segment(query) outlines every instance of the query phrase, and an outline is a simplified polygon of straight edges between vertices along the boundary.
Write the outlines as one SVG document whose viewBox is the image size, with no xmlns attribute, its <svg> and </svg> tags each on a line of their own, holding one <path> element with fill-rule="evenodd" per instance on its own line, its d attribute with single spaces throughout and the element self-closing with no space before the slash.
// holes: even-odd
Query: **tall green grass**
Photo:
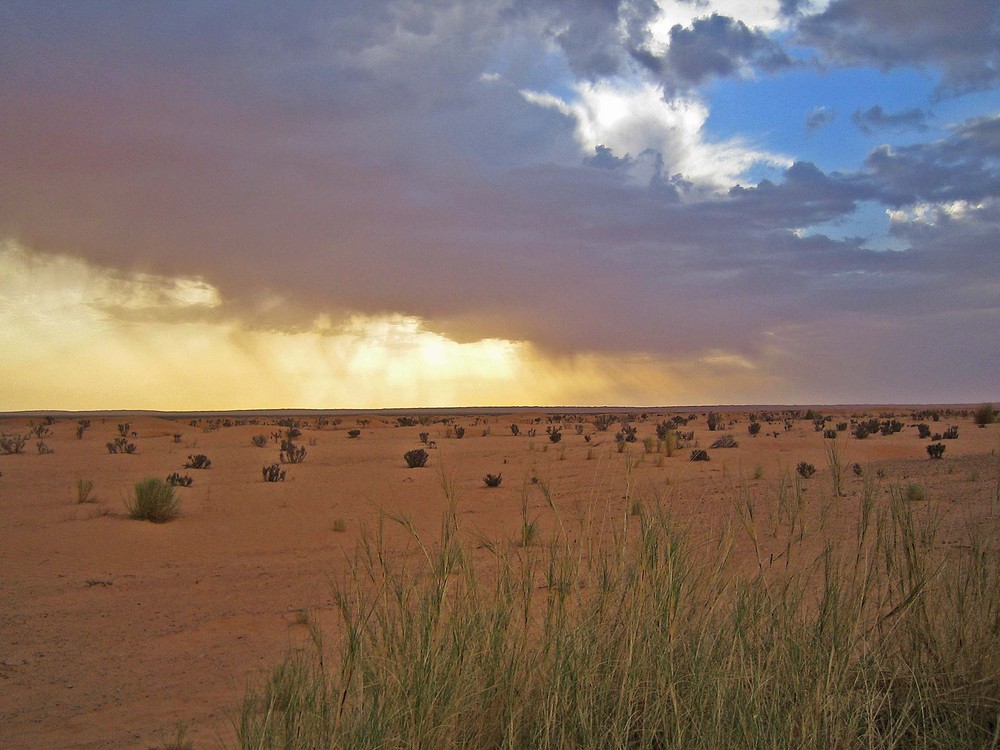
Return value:
<svg viewBox="0 0 1000 750">
<path fill-rule="evenodd" d="M 556 529 L 536 547 L 509 542 L 468 543 L 458 527 L 453 503 L 433 544 L 420 538 L 405 518 L 388 519 L 362 538 L 351 572 L 334 590 L 343 633 L 330 653 L 316 627 L 312 648 L 294 650 L 248 690 L 236 728 L 239 748 L 595 748 L 954 748 L 1000 746 L 1000 570 L 996 532 L 973 533 L 960 545 L 938 543 L 941 515 L 907 502 L 900 491 L 883 501 L 870 481 L 859 498 L 855 533 L 840 541 L 813 545 L 794 516 L 785 526 L 789 546 L 800 546 L 799 566 L 769 563 L 758 553 L 758 566 L 738 565 L 733 549 L 744 541 L 728 531 L 698 542 L 678 528 L 660 503 L 645 503 L 643 514 L 623 513 L 610 524 L 590 516 L 567 528 L 547 492 Z M 416 569 L 392 558 L 386 543 L 385 524 L 396 521 L 410 531 L 423 555 Z M 756 534 L 752 511 L 742 528 Z"/>
</svg>

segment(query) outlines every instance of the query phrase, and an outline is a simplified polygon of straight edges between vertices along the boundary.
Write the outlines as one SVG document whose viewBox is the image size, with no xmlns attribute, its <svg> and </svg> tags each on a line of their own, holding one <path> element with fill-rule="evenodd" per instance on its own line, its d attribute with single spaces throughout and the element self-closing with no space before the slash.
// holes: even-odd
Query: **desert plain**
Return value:
<svg viewBox="0 0 1000 750">
<path fill-rule="evenodd" d="M 1000 424 L 975 425 L 972 405 L 820 407 L 715 408 L 716 430 L 708 429 L 709 409 L 554 410 L 514 409 L 350 413 L 306 412 L 207 414 L 103 413 L 12 414 L 0 417 L 3 436 L 29 436 L 19 453 L 0 454 L 0 748 L 167 748 L 181 729 L 189 747 L 234 747 L 237 716 L 249 685 L 318 627 L 334 647 L 339 633 L 331 587 L 347 573 L 361 537 L 383 524 L 389 549 L 402 563 L 422 555 L 411 529 L 432 547 L 451 501 L 477 564 L 488 565 L 490 544 L 523 544 L 526 523 L 541 545 L 560 523 L 589 514 L 625 525 L 654 506 L 669 513 L 695 540 L 732 532 L 735 558 L 746 570 L 788 563 L 777 535 L 750 542 L 745 513 L 751 503 L 763 527 L 777 516 L 782 489 L 795 488 L 802 532 L 818 541 L 804 547 L 796 564 L 808 565 L 830 537 L 854 535 L 865 486 L 886 504 L 894 496 L 941 517 L 936 545 L 959 545 L 969 529 L 996 527 L 1000 502 Z M 165 524 L 130 519 L 125 510 L 139 480 L 176 473 L 193 481 L 175 488 L 181 514 Z M 871 419 L 902 422 L 899 431 L 856 438 L 856 425 Z M 289 430 L 306 455 L 299 463 L 282 462 L 280 452 Z M 670 446 L 657 438 L 657 425 L 679 415 Z M 427 466 L 409 469 L 403 454 L 426 449 Z M 283 481 L 265 482 L 261 470 L 274 463 L 286 473 Z M 938 434 L 957 427 L 957 438 L 920 438 L 918 423 Z M 930 459 L 926 447 L 936 441 L 946 446 L 940 460 Z M 722 435 L 732 435 L 737 447 L 711 448 Z M 635 430 L 635 442 L 619 442 L 624 423 Z M 208 468 L 186 468 L 197 455 L 211 460 Z M 499 487 L 485 486 L 486 474 L 502 475 Z M 135 452 L 111 452 L 118 437 Z M 690 461 L 696 449 L 707 450 L 710 461 Z M 801 462 L 816 468 L 808 478 L 796 471 Z M 606 430 L 594 423 L 613 413 Z"/>
</svg>

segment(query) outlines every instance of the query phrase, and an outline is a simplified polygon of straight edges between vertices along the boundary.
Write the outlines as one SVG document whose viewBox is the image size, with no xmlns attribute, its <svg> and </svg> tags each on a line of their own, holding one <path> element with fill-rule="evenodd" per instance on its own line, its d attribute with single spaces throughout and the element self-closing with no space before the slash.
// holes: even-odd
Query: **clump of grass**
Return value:
<svg viewBox="0 0 1000 750">
<path fill-rule="evenodd" d="M 927 493 L 924 487 L 918 484 L 912 482 L 907 484 L 904 496 L 907 501 L 916 502 L 925 501 L 927 498 Z"/>
<path fill-rule="evenodd" d="M 714 449 L 718 448 L 738 448 L 738 441 L 730 434 L 725 434 L 716 439 L 709 447 Z"/>
<path fill-rule="evenodd" d="M 76 482 L 77 497 L 76 501 L 78 504 L 91 503 L 98 501 L 91 494 L 94 486 L 93 481 L 88 479 L 78 479 Z"/>
<path fill-rule="evenodd" d="M 147 520 L 157 523 L 166 522 L 178 517 L 180 509 L 180 502 L 175 495 L 174 488 L 161 479 L 157 478 L 150 478 L 136 483 L 133 497 L 126 501 L 126 511 L 131 518 L 141 520 Z"/>
<path fill-rule="evenodd" d="M 548 542 L 534 546 L 484 544 L 496 563 L 478 573 L 452 507 L 443 520 L 440 540 L 425 542 L 400 518 L 425 555 L 418 569 L 397 564 L 380 530 L 362 540 L 353 569 L 333 594 L 343 633 L 337 654 L 328 654 L 317 636 L 314 651 L 295 649 L 247 692 L 236 727 L 238 748 L 602 748 L 768 747 L 909 748 L 996 747 L 1000 706 L 1000 576 L 995 537 L 969 537 L 967 545 L 937 546 L 937 516 L 917 511 L 894 495 L 884 507 L 877 492 L 865 492 L 856 534 L 823 546 L 815 562 L 793 570 L 764 562 L 749 572 L 730 555 L 734 540 L 729 533 L 693 544 L 656 503 L 606 544 L 600 545 L 593 519 L 582 519 L 579 534 L 558 522 Z M 800 531 L 789 535 L 790 548 L 805 544 Z M 544 493 L 557 521 L 558 509 Z"/>
<path fill-rule="evenodd" d="M 346 532 L 347 528 L 347 521 L 343 518 L 337 518 L 332 525 L 332 530 L 338 533 L 342 533 Z"/>
</svg>

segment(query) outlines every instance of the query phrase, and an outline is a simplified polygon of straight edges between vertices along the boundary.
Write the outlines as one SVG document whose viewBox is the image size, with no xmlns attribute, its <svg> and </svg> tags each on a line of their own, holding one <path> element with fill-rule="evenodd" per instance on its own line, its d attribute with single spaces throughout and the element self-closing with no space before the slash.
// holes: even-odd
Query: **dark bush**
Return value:
<svg viewBox="0 0 1000 750">
<path fill-rule="evenodd" d="M 255 447 L 262 448 L 266 446 L 268 439 L 266 435 L 260 434 L 262 435 L 256 435 L 252 437 L 252 443 Z"/>
<path fill-rule="evenodd" d="M 488 473 L 484 478 L 484 482 L 486 486 L 494 488 L 500 486 L 502 479 L 502 474 L 496 474 Z"/>
<path fill-rule="evenodd" d="M 518 425 L 514 423 L 513 422 L 510 426 L 510 430 L 511 430 L 513 436 L 516 436 L 515 437 L 519 435 L 520 430 Z"/>
<path fill-rule="evenodd" d="M 419 468 L 425 466 L 430 455 L 423 449 L 414 449 L 404 454 L 404 458 L 409 468 Z"/>
<path fill-rule="evenodd" d="M 557 443 L 561 440 L 562 436 L 561 429 L 552 429 L 550 426 L 547 431 L 549 438 L 552 443 Z"/>
<path fill-rule="evenodd" d="M 184 464 L 184 468 L 191 469 L 208 469 L 211 465 L 211 460 L 204 454 L 188 455 L 188 462 Z"/>
<path fill-rule="evenodd" d="M 175 472 L 166 477 L 166 483 L 172 487 L 180 486 L 187 487 L 192 486 L 193 480 L 189 475 L 183 475 L 183 476 L 176 472 Z"/>
<path fill-rule="evenodd" d="M 917 424 L 918 434 L 919 439 L 926 439 L 931 437 L 931 431 L 930 426 L 925 423 Z"/>
<path fill-rule="evenodd" d="M 358 429 L 352 429 L 347 431 L 347 434 L 350 439 L 355 439 L 359 437 L 362 431 Z"/>
<path fill-rule="evenodd" d="M 467 428 L 460 426 L 456 426 L 454 429 L 454 435 L 456 439 L 460 439 L 464 437 Z"/>
<path fill-rule="evenodd" d="M 825 439 L 836 439 L 839 433 L 834 429 L 826 429 L 823 434 Z"/>
<path fill-rule="evenodd" d="M 987 403 L 977 408 L 973 413 L 973 419 L 977 425 L 982 426 L 994 423 L 997 419 L 997 411 L 993 404 Z"/>
<path fill-rule="evenodd" d="M 281 462 L 295 464 L 302 463 L 306 455 L 306 450 L 305 446 L 298 446 L 289 439 L 282 441 L 281 449 L 279 455 Z"/>
<path fill-rule="evenodd" d="M 738 448 L 738 443 L 732 435 L 727 434 L 719 437 L 710 445 L 710 448 Z"/>
<path fill-rule="evenodd" d="M 938 442 L 930 444 L 926 447 L 927 452 L 931 459 L 941 459 L 947 447 L 942 443 Z"/>
<path fill-rule="evenodd" d="M 285 470 L 281 469 L 277 463 L 262 467 L 263 478 L 265 482 L 273 482 L 284 481 L 286 474 Z"/>
<path fill-rule="evenodd" d="M 803 461 L 798 464 L 796 470 L 799 475 L 804 478 L 808 478 L 814 475 L 816 470 L 814 466 L 807 462 Z"/>
<path fill-rule="evenodd" d="M 958 439 L 958 426 L 951 426 L 942 433 L 942 439 Z"/>
<path fill-rule="evenodd" d="M 691 451 L 690 461 L 709 461 L 709 455 L 706 450 L 696 449 Z"/>
<path fill-rule="evenodd" d="M 722 419 L 720 414 L 713 412 L 709 412 L 707 416 L 707 426 L 710 431 L 714 431 L 721 425 Z"/>
<path fill-rule="evenodd" d="M 748 432 L 750 436 L 755 437 L 760 433 L 761 429 L 761 424 L 758 422 L 751 422 L 748 426 Z"/>
</svg>

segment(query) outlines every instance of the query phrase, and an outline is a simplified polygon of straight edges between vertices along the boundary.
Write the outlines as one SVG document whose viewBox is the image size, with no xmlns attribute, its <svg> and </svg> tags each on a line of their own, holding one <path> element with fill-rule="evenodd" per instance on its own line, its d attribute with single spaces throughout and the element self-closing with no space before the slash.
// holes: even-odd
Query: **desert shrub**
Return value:
<svg viewBox="0 0 1000 750">
<path fill-rule="evenodd" d="M 841 432 L 847 431 L 848 427 L 849 426 L 847 422 L 838 422 L 836 425 L 836 431 Z"/>
<path fill-rule="evenodd" d="M 212 462 L 206 455 L 202 454 L 188 455 L 188 461 L 184 464 L 184 468 L 191 469 L 197 469 L 202 470 L 210 468 Z"/>
<path fill-rule="evenodd" d="M 251 438 L 252 443 L 255 447 L 262 448 L 267 445 L 268 439 L 266 435 L 260 434 L 261 435 L 256 435 Z"/>
<path fill-rule="evenodd" d="M 281 468 L 279 464 L 276 463 L 262 467 L 262 474 L 265 482 L 273 482 L 284 481 L 286 476 L 285 470 Z"/>
<path fill-rule="evenodd" d="M 510 426 L 510 430 L 511 430 L 513 436 L 518 436 L 520 432 L 520 428 L 519 427 L 516 423 L 512 423 Z"/>
<path fill-rule="evenodd" d="M 113 442 L 106 443 L 106 447 L 109 453 L 114 454 L 134 454 L 136 450 L 136 444 L 128 442 L 125 437 L 116 437 Z"/>
<path fill-rule="evenodd" d="M 709 431 L 715 431 L 722 423 L 722 419 L 721 415 L 715 412 L 709 412 L 707 416 L 707 424 Z"/>
<path fill-rule="evenodd" d="M 484 478 L 484 484 L 488 487 L 496 488 L 500 486 L 502 479 L 502 474 L 496 474 L 488 473 Z"/>
<path fill-rule="evenodd" d="M 120 423 L 116 426 L 120 437 L 125 438 L 129 437 L 130 427 L 130 423 Z"/>
<path fill-rule="evenodd" d="M 36 444 L 36 450 L 39 455 L 46 455 L 51 454 L 55 451 L 50 447 L 43 441 L 39 440 Z"/>
<path fill-rule="evenodd" d="M 859 477 L 863 475 L 863 468 L 860 463 L 856 462 L 852 464 L 852 470 L 855 475 Z"/>
<path fill-rule="evenodd" d="M 814 431 L 819 432 L 823 431 L 825 427 L 825 419 L 821 417 L 813 420 Z"/>
<path fill-rule="evenodd" d="M 752 437 L 756 437 L 760 433 L 761 429 L 761 424 L 758 422 L 751 422 L 748 426 L 748 434 Z"/>
<path fill-rule="evenodd" d="M 180 486 L 183 487 L 188 487 L 193 484 L 193 480 L 191 476 L 187 475 L 181 475 L 177 472 L 175 472 L 166 477 L 166 482 L 172 487 Z"/>
<path fill-rule="evenodd" d="M 355 439 L 359 437 L 362 431 L 358 429 L 352 429 L 347 431 L 347 435 L 349 439 Z"/>
<path fill-rule="evenodd" d="M 546 430 L 550 440 L 553 443 L 558 443 L 562 439 L 562 435 L 561 428 L 554 428 L 550 427 Z"/>
<path fill-rule="evenodd" d="M 732 435 L 727 434 L 719 437 L 710 445 L 710 448 L 738 448 L 738 443 Z"/>
<path fill-rule="evenodd" d="M 295 464 L 302 463 L 306 455 L 306 447 L 296 445 L 290 439 L 282 441 L 279 455 L 281 462 Z"/>
<path fill-rule="evenodd" d="M 951 439 L 958 439 L 958 426 L 951 426 L 943 432 L 941 437 L 946 440 Z"/>
<path fill-rule="evenodd" d="M 992 403 L 985 403 L 974 410 L 973 415 L 974 422 L 979 426 L 983 426 L 994 423 L 997 419 L 997 411 Z"/>
<path fill-rule="evenodd" d="M 929 426 L 925 423 L 921 423 L 917 425 L 918 433 L 918 437 L 921 439 L 926 439 L 931 437 L 931 430 Z"/>
<path fill-rule="evenodd" d="M 927 494 L 925 488 L 918 484 L 914 483 L 908 483 L 904 495 L 906 500 L 913 502 L 923 501 L 927 499 Z"/>
<path fill-rule="evenodd" d="M 0 450 L 5 454 L 17 454 L 22 452 L 28 440 L 28 436 L 15 435 L 9 436 L 0 436 Z"/>
<path fill-rule="evenodd" d="M 941 459 L 947 447 L 943 443 L 937 442 L 926 446 L 927 452 L 931 459 Z"/>
<path fill-rule="evenodd" d="M 814 466 L 807 462 L 803 461 L 797 465 L 796 470 L 799 475 L 804 478 L 809 478 L 814 475 L 816 470 Z"/>
<path fill-rule="evenodd" d="M 609 414 L 599 415 L 594 418 L 593 423 L 595 427 L 598 431 L 607 431 L 612 425 L 618 421 L 617 416 Z"/>
<path fill-rule="evenodd" d="M 136 483 L 134 496 L 126 502 L 126 511 L 131 518 L 141 520 L 147 520 L 158 523 L 169 521 L 179 516 L 180 503 L 175 495 L 173 487 L 158 478 L 150 478 Z"/>
<path fill-rule="evenodd" d="M 422 444 L 426 445 L 429 441 L 429 432 L 420 432 L 419 435 L 419 439 Z"/>
<path fill-rule="evenodd" d="M 692 450 L 689 461 L 710 461 L 709 454 L 704 450 L 700 449 Z"/>
<path fill-rule="evenodd" d="M 622 426 L 622 430 L 615 435 L 616 442 L 632 443 L 637 441 L 637 428 L 623 423 Z"/>
<path fill-rule="evenodd" d="M 460 426 L 454 426 L 454 436 L 456 439 L 460 439 L 464 437 L 467 428 Z"/>
<path fill-rule="evenodd" d="M 404 460 L 409 468 L 419 468 L 425 466 L 430 455 L 423 449 L 413 449 L 404 454 Z"/>
<path fill-rule="evenodd" d="M 865 424 L 857 424 L 854 430 L 854 434 L 857 439 L 865 439 L 869 436 L 870 432 Z"/>
<path fill-rule="evenodd" d="M 823 435 L 825 439 L 836 439 L 839 433 L 834 429 L 828 429 L 824 431 Z"/>
</svg>

